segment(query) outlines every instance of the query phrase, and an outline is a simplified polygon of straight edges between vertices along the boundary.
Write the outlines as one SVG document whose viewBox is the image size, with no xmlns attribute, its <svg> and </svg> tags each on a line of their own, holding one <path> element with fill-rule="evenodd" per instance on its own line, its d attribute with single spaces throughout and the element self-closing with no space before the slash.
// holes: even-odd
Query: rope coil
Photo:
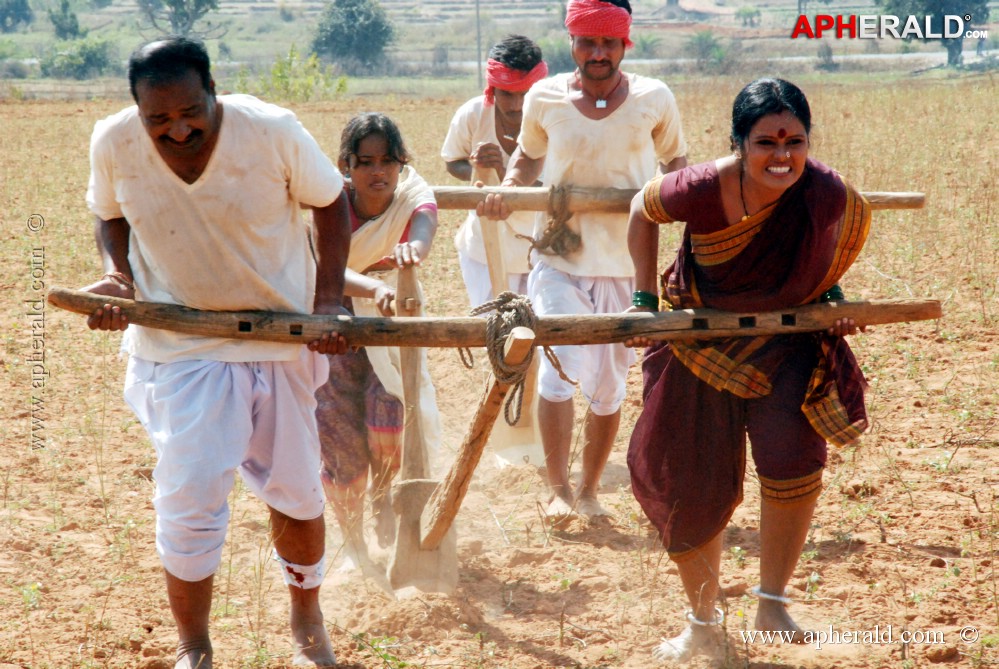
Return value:
<svg viewBox="0 0 999 669">
<path fill-rule="evenodd" d="M 549 191 L 548 211 L 549 217 L 546 228 L 538 239 L 533 240 L 529 251 L 535 249 L 540 253 L 546 255 L 556 255 L 564 257 L 578 251 L 582 244 L 580 235 L 568 226 L 568 222 L 573 214 L 569 207 L 569 200 L 570 188 L 562 186 L 552 186 Z"/>
<path fill-rule="evenodd" d="M 517 327 L 526 327 L 536 332 L 537 318 L 529 298 L 510 291 L 505 291 L 492 300 L 472 309 L 470 315 L 477 316 L 491 312 L 486 318 L 486 347 L 495 380 L 512 388 L 504 404 L 504 417 L 509 426 L 514 426 L 521 418 L 525 379 L 533 361 L 534 347 L 521 363 L 511 365 L 504 362 L 504 347 L 509 334 Z M 569 383 L 578 384 L 565 374 L 554 352 L 547 346 L 543 346 L 544 353 L 561 378 Z M 472 360 L 471 350 L 462 348 L 458 351 L 465 366 L 471 368 Z"/>
</svg>

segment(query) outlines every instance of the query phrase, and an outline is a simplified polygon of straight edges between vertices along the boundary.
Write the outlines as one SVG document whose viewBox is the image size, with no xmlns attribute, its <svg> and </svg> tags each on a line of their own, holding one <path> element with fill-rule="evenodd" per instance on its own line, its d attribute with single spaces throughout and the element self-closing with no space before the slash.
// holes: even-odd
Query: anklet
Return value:
<svg viewBox="0 0 999 669">
<path fill-rule="evenodd" d="M 750 590 L 750 593 L 761 599 L 778 602 L 786 606 L 791 604 L 794 602 L 790 597 L 775 595 L 763 592 L 759 586 L 756 586 Z"/>
<path fill-rule="evenodd" d="M 724 612 L 720 607 L 715 607 L 715 618 L 711 621 L 702 621 L 696 617 L 692 609 L 688 609 L 685 614 L 687 619 L 690 624 L 702 627 L 719 626 L 724 622 L 725 618 Z"/>
</svg>

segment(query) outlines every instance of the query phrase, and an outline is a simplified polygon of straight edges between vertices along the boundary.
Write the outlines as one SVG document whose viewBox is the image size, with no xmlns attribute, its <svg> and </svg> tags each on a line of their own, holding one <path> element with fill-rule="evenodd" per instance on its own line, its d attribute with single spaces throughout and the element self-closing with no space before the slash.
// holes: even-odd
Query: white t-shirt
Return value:
<svg viewBox="0 0 999 669">
<path fill-rule="evenodd" d="M 125 217 L 130 227 L 128 260 L 136 283 L 136 300 L 177 304 L 204 310 L 268 310 L 311 314 L 315 291 L 316 269 L 309 242 L 310 227 L 302 218 L 300 205 L 324 207 L 336 200 L 343 188 L 342 176 L 292 112 L 245 95 L 218 96 L 224 113 L 217 143 L 202 175 L 192 184 L 185 183 L 163 160 L 142 124 L 135 105 L 96 123 L 91 142 L 91 175 L 86 198 L 91 211 L 103 220 Z M 131 325 L 122 344 L 127 353 L 157 362 L 198 359 L 238 362 L 299 359 L 299 349 L 285 344 L 197 336 Z"/>
<path fill-rule="evenodd" d="M 452 120 L 441 151 L 441 156 L 446 162 L 467 159 L 479 144 L 490 143 L 500 147 L 504 168 L 511 157 L 503 149 L 495 132 L 495 106 L 485 106 L 483 96 L 477 96 L 464 103 L 457 111 Z M 504 267 L 508 273 L 525 273 L 529 271 L 527 260 L 529 242 L 514 236 L 520 234 L 530 237 L 534 230 L 537 213 L 529 211 L 515 211 L 504 221 L 487 221 L 486 225 L 499 225 Z M 458 250 L 480 263 L 487 263 L 481 228 L 481 222 L 473 209 L 455 236 L 455 245 Z M 498 185 L 498 179 L 493 183 L 482 179 L 488 185 Z M 473 170 L 472 183 L 478 179 Z"/>
<path fill-rule="evenodd" d="M 585 117 L 569 99 L 570 85 L 575 75 L 567 72 L 534 84 L 526 96 L 519 144 L 525 154 L 532 159 L 544 158 L 546 180 L 556 185 L 638 189 L 657 173 L 658 163 L 667 164 L 675 158 L 686 155 L 687 147 L 682 132 L 679 111 L 672 93 L 662 81 L 628 73 L 628 98 L 606 118 L 595 120 Z M 627 246 L 627 214 L 584 212 L 575 214 L 569 221 L 569 228 L 581 235 L 582 243 L 580 250 L 566 257 L 544 255 L 545 263 L 567 273 L 582 276 L 633 277 L 634 269 Z M 542 224 L 534 233 L 537 238 L 544 228 Z"/>
</svg>

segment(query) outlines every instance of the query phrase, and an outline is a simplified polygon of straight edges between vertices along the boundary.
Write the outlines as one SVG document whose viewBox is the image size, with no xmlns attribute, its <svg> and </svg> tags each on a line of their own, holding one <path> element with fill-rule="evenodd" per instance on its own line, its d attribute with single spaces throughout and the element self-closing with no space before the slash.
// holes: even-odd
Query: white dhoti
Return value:
<svg viewBox="0 0 999 669">
<path fill-rule="evenodd" d="M 199 581 L 213 574 L 219 566 L 229 518 L 228 498 L 237 469 L 247 487 L 271 508 L 300 521 L 322 516 L 325 498 L 320 477 L 320 459 L 314 392 L 328 378 L 328 361 L 304 347 L 297 361 L 232 363 L 204 360 L 157 363 L 135 357 L 129 358 L 124 395 L 152 440 L 159 459 L 154 470 L 157 550 L 167 571 L 185 581 Z"/>
<path fill-rule="evenodd" d="M 634 280 L 628 278 L 575 276 L 553 268 L 542 261 L 533 268 L 528 281 L 528 293 L 537 315 L 580 315 L 624 312 L 630 306 Z M 635 362 L 635 351 L 619 343 L 598 345 L 552 347 L 566 376 L 579 381 L 581 390 L 594 414 L 600 416 L 613 414 L 619 409 L 626 395 L 626 379 L 629 366 Z M 542 358 L 539 379 L 539 395 L 548 401 L 557 402 L 571 400 L 576 388 L 562 379 L 547 358 Z"/>
<path fill-rule="evenodd" d="M 458 255 L 460 268 L 469 298 L 470 307 L 474 308 L 492 300 L 494 296 L 488 268 L 486 264 L 459 250 Z M 523 296 L 527 294 L 527 283 L 528 273 L 507 273 L 507 285 L 503 288 Z"/>
</svg>

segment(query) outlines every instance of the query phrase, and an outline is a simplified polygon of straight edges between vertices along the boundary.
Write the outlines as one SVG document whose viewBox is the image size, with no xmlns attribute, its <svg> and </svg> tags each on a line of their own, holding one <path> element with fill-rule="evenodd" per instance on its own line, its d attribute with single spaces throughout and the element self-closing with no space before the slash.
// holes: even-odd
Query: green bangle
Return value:
<svg viewBox="0 0 999 669">
<path fill-rule="evenodd" d="M 633 292 L 632 301 L 632 305 L 636 307 L 648 308 L 658 310 L 659 304 L 659 297 L 651 292 L 638 290 Z"/>
<path fill-rule="evenodd" d="M 844 300 L 846 295 L 838 284 L 834 284 L 831 288 L 821 295 L 820 302 L 824 302 Z"/>
</svg>

